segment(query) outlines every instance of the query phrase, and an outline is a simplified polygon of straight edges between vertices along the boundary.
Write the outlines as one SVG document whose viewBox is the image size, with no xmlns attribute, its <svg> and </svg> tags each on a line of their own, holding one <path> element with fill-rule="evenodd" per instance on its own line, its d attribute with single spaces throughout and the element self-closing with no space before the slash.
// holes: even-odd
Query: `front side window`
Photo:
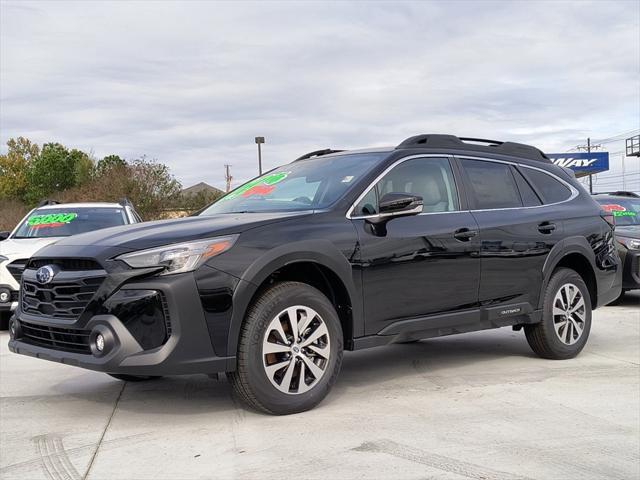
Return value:
<svg viewBox="0 0 640 480">
<path fill-rule="evenodd" d="M 298 211 L 327 208 L 338 200 L 389 153 L 368 153 L 366 154 L 347 154 L 328 157 L 320 157 L 303 160 L 282 166 L 237 188 L 220 199 L 200 213 L 201 216 L 230 213 Z"/>
<path fill-rule="evenodd" d="M 383 198 L 386 193 L 407 193 L 421 197 L 423 201 L 423 213 L 436 213 L 454 211 L 459 210 L 458 195 L 451 167 L 448 158 L 416 158 L 400 163 L 384 176 L 363 198 L 354 208 L 353 217 L 373 215 L 378 213 L 378 201 Z"/>
<path fill-rule="evenodd" d="M 60 207 L 56 208 L 36 209 L 21 223 L 12 238 L 31 238 L 62 237 L 69 236 L 115 226 L 127 224 L 126 214 L 123 208 Z"/>
<path fill-rule="evenodd" d="M 471 185 L 471 194 L 475 201 L 475 208 L 480 209 L 489 209 L 512 208 L 522 207 L 523 205 L 514 177 L 508 164 L 485 161 L 463 159 L 461 163 Z"/>
<path fill-rule="evenodd" d="M 523 173 L 534 187 L 540 194 L 545 204 L 557 203 L 568 199 L 571 195 L 571 190 L 565 185 L 551 176 L 539 170 L 523 167 Z"/>
</svg>

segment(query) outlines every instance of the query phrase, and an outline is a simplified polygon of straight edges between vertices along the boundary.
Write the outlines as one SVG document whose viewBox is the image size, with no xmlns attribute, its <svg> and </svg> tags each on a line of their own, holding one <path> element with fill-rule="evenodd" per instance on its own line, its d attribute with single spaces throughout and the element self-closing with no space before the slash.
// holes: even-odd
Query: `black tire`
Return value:
<svg viewBox="0 0 640 480">
<path fill-rule="evenodd" d="M 281 282 L 264 291 L 249 309 L 241 330 L 237 356 L 237 371 L 226 373 L 236 396 L 249 406 L 260 411 L 276 415 L 292 414 L 309 410 L 322 401 L 329 392 L 335 382 L 340 370 L 343 352 L 343 340 L 341 324 L 335 309 L 331 303 L 319 290 L 306 284 L 297 282 Z M 282 311 L 293 306 L 304 306 L 315 310 L 327 327 L 329 342 L 329 357 L 326 361 L 324 371 L 311 389 L 303 393 L 285 393 L 274 386 L 265 369 L 263 361 L 263 341 L 270 324 Z"/>
<path fill-rule="evenodd" d="M 110 376 L 118 380 L 132 382 L 140 382 L 158 379 L 162 376 L 143 376 L 123 374 L 107 374 Z"/>
<path fill-rule="evenodd" d="M 0 331 L 4 331 L 8 330 L 9 326 L 9 321 L 12 315 L 11 312 L 0 312 Z"/>
<path fill-rule="evenodd" d="M 569 359 L 578 355 L 587 342 L 590 330 L 592 313 L 590 296 L 586 285 L 580 275 L 573 270 L 566 268 L 560 268 L 554 272 L 545 290 L 542 319 L 540 323 L 525 326 L 525 335 L 530 346 L 536 354 L 543 358 L 550 359 Z M 554 327 L 555 323 L 553 313 L 554 301 L 561 288 L 568 284 L 572 284 L 577 287 L 584 301 L 584 319 L 582 332 L 575 343 L 569 345 L 561 340 Z"/>
</svg>

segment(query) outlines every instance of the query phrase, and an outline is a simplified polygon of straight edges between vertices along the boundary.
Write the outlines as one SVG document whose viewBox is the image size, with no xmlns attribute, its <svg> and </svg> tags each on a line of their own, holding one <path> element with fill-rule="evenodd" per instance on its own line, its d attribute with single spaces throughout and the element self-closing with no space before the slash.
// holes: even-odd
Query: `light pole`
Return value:
<svg viewBox="0 0 640 480">
<path fill-rule="evenodd" d="M 258 155 L 259 171 L 259 175 L 262 175 L 262 165 L 261 148 L 261 144 L 265 143 L 265 138 L 263 137 L 255 137 L 255 143 L 257 144 L 258 150 Z"/>
</svg>

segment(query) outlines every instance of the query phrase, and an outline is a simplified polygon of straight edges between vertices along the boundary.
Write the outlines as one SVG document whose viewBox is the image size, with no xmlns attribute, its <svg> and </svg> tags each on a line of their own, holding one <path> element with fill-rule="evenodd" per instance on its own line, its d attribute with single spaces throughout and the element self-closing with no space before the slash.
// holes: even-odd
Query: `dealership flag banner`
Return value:
<svg viewBox="0 0 640 480">
<path fill-rule="evenodd" d="M 579 153 L 550 153 L 546 154 L 551 160 L 555 164 L 559 166 L 568 168 L 574 171 L 576 177 L 591 175 L 609 170 L 609 152 L 583 152 Z"/>
</svg>

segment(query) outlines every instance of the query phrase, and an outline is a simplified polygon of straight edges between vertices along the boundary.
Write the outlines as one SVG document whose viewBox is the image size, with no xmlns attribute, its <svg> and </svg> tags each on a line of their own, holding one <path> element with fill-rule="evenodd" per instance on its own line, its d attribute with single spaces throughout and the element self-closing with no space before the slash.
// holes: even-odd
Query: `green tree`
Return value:
<svg viewBox="0 0 640 480">
<path fill-rule="evenodd" d="M 93 175 L 95 166 L 93 161 L 89 155 L 77 149 L 74 149 L 69 152 L 68 159 L 74 166 L 74 185 L 81 185 L 91 180 Z"/>
<path fill-rule="evenodd" d="M 27 189 L 25 195 L 25 199 L 28 204 L 34 204 L 53 193 L 54 192 L 64 190 L 75 185 L 76 163 L 77 158 L 70 156 L 70 152 L 62 145 L 58 143 L 48 143 L 43 145 L 40 155 L 32 161 L 27 171 Z"/>
<path fill-rule="evenodd" d="M 97 162 L 96 169 L 96 175 L 100 176 L 113 169 L 123 168 L 127 165 L 126 161 L 117 155 L 108 155 L 102 159 Z"/>
<path fill-rule="evenodd" d="M 11 198 L 17 199 L 23 196 L 27 187 L 27 180 L 26 173 L 31 163 L 39 156 L 39 147 L 24 137 L 19 137 L 16 139 L 11 139 L 7 141 L 8 151 L 6 155 L 0 155 L 0 198 L 8 199 Z"/>
</svg>

